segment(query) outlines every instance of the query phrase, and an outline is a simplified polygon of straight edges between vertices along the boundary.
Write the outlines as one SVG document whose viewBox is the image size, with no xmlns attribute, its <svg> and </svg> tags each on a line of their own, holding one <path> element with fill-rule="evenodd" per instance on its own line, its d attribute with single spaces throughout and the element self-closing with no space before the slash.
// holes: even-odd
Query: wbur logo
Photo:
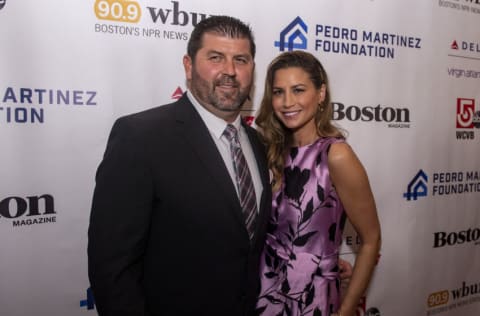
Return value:
<svg viewBox="0 0 480 316">
<path fill-rule="evenodd" d="M 308 28 L 304 21 L 299 17 L 297 16 L 291 23 L 280 32 L 280 36 L 279 41 L 275 41 L 274 46 L 279 48 L 280 51 L 284 51 L 286 50 L 291 51 L 295 49 L 307 49 L 307 39 L 306 35 L 308 31 Z"/>
<path fill-rule="evenodd" d="M 403 197 L 407 199 L 407 201 L 413 200 L 417 200 L 418 197 L 423 197 L 427 196 L 428 192 L 428 186 L 427 188 L 428 178 L 424 171 L 420 169 L 418 173 L 415 176 L 410 182 L 407 187 L 407 192 L 403 193 Z"/>
</svg>

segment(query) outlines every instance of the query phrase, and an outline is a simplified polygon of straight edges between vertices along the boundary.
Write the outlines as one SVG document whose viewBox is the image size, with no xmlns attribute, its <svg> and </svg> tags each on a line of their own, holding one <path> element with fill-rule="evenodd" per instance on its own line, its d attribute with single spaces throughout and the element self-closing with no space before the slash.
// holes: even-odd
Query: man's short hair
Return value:
<svg viewBox="0 0 480 316">
<path fill-rule="evenodd" d="M 250 44 L 250 52 L 253 58 L 255 57 L 256 48 L 252 31 L 248 25 L 236 18 L 228 16 L 211 16 L 199 22 L 192 31 L 187 47 L 187 53 L 194 62 L 197 51 L 202 47 L 202 41 L 204 33 L 212 33 L 231 38 L 245 38 L 249 40 Z"/>
</svg>

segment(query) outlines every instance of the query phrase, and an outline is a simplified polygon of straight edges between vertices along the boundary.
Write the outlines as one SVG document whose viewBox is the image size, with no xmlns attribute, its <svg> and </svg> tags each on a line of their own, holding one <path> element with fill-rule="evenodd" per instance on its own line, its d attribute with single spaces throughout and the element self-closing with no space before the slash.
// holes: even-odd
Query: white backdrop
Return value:
<svg viewBox="0 0 480 316">
<path fill-rule="evenodd" d="M 0 0 L 0 241 L 0 314 L 8 316 L 39 315 L 95 315 L 93 302 L 88 296 L 86 238 L 95 171 L 101 159 L 112 123 L 119 116 L 173 101 L 177 92 L 186 90 L 182 62 L 192 25 L 205 16 L 219 14 L 233 15 L 251 24 L 257 41 L 256 86 L 244 115 L 253 117 L 261 98 L 267 63 L 280 52 L 281 43 L 312 52 L 320 59 L 329 73 L 337 123 L 349 132 L 348 139 L 367 169 L 376 199 L 383 232 L 383 245 L 375 276 L 363 303 L 359 306 L 358 315 L 479 315 L 480 309 L 480 140 L 480 4 L 478 0 L 398 1 L 359 0 L 236 1 L 84 0 L 66 1 Z M 353 262 L 358 244 L 356 233 L 349 227 L 342 250 L 343 257 Z"/>
</svg>

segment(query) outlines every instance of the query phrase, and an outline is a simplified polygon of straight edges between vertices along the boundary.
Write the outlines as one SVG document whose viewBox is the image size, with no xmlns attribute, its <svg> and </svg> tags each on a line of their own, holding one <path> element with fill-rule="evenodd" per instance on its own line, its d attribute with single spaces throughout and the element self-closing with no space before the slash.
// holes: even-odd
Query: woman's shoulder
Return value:
<svg viewBox="0 0 480 316">
<path fill-rule="evenodd" d="M 343 139 L 337 139 L 331 143 L 328 150 L 328 161 L 329 165 L 335 165 L 349 163 L 357 159 L 356 155 L 350 145 Z"/>
</svg>

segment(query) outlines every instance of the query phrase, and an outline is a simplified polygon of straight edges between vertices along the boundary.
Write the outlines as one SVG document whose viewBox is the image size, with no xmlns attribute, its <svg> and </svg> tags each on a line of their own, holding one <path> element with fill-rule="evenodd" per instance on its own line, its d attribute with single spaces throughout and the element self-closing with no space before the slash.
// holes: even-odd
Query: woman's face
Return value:
<svg viewBox="0 0 480 316">
<path fill-rule="evenodd" d="M 272 98 L 272 104 L 274 112 L 277 118 L 283 123 L 285 127 L 292 131 L 294 140 L 302 142 L 311 140 L 313 136 L 315 139 L 317 135 L 315 116 L 319 109 L 319 105 L 324 101 L 326 88 L 324 84 L 319 90 L 315 87 L 308 73 L 299 67 L 290 67 L 288 68 L 280 69 L 275 72 L 273 81 Z"/>
</svg>

